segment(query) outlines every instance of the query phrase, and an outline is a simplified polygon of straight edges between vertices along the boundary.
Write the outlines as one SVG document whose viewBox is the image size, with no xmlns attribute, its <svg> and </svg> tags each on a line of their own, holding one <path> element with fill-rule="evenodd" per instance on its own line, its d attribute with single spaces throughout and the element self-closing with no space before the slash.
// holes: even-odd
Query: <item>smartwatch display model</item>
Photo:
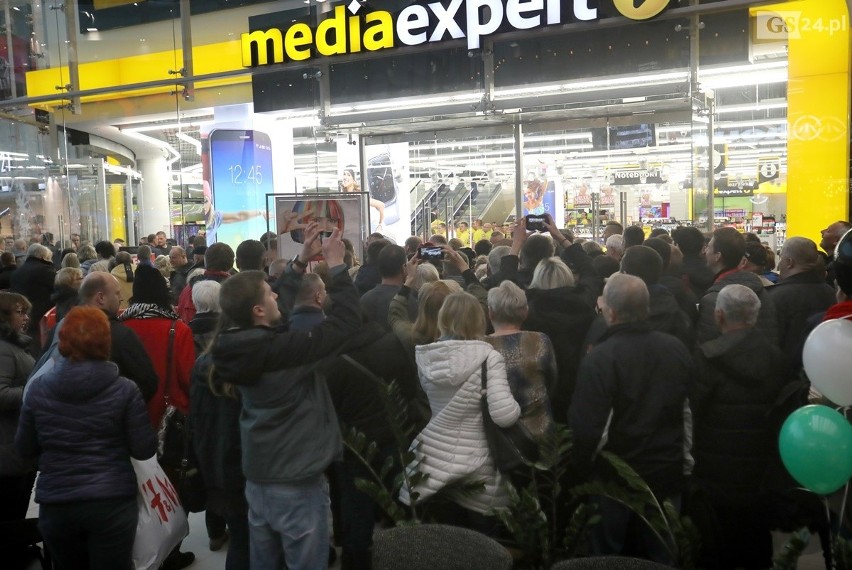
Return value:
<svg viewBox="0 0 852 570">
<path fill-rule="evenodd" d="M 367 169 L 367 177 L 370 197 L 383 203 L 385 208 L 383 225 L 386 227 L 395 223 L 400 219 L 398 208 L 398 187 L 393 171 L 390 154 L 386 152 L 369 159 Z"/>
</svg>

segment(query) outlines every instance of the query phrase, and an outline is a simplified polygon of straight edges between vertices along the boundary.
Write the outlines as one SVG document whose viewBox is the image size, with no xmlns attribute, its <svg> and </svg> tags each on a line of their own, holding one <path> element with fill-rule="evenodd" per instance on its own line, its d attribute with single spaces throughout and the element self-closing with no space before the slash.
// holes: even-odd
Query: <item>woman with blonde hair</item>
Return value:
<svg viewBox="0 0 852 570">
<path fill-rule="evenodd" d="M 436 317 L 447 295 L 464 290 L 457 280 L 447 279 L 427 282 L 416 292 L 418 300 L 418 317 L 412 324 L 407 313 L 408 300 L 421 277 L 431 270 L 422 268 L 429 265 L 415 255 L 405 265 L 405 282 L 390 304 L 388 320 L 392 330 L 412 352 L 415 345 L 433 342 L 437 339 L 438 330 Z M 459 253 L 446 246 L 443 248 L 447 261 L 456 268 L 467 286 L 470 293 L 480 300 L 481 306 L 485 307 L 485 290 L 470 270 L 465 257 Z M 435 285 L 439 283 L 444 286 Z"/>
<path fill-rule="evenodd" d="M 553 346 L 545 333 L 520 330 L 528 314 L 528 303 L 524 291 L 510 281 L 505 281 L 488 292 L 488 303 L 489 315 L 495 331 L 484 340 L 502 355 L 507 364 L 507 376 L 512 395 L 521 406 L 520 420 L 531 436 L 539 441 L 553 429 L 553 416 L 548 395 L 548 388 L 556 385 L 557 369 Z"/>
<path fill-rule="evenodd" d="M 392 330 L 397 336 L 405 347 L 413 353 L 415 346 L 436 341 L 439 335 L 437 316 L 444 301 L 450 294 L 463 291 L 455 281 L 441 280 L 426 283 L 421 286 L 418 296 L 418 311 L 416 320 L 412 323 L 408 314 L 408 297 L 411 293 L 410 283 L 416 278 L 412 276 L 391 302 L 389 309 L 389 321 Z"/>
<path fill-rule="evenodd" d="M 81 264 L 77 254 L 72 251 L 63 256 L 61 260 L 61 268 L 65 268 L 69 267 L 74 268 L 80 268 Z"/>
<path fill-rule="evenodd" d="M 429 400 L 432 418 L 410 447 L 417 457 L 406 469 L 428 474 L 413 490 L 403 484 L 399 500 L 410 505 L 412 491 L 417 491 L 420 500 L 427 500 L 445 487 L 464 481 L 476 481 L 484 483 L 480 491 L 447 489 L 446 496 L 452 501 L 445 518 L 455 523 L 491 535 L 496 533 L 497 519 L 489 515 L 494 509 L 506 507 L 509 501 L 504 478 L 497 469 L 490 454 L 483 424 L 481 405 L 483 379 L 486 386 L 486 399 L 490 416 L 498 426 L 507 427 L 515 423 L 520 415 L 520 407 L 512 396 L 506 377 L 506 367 L 503 357 L 483 340 L 487 322 L 480 302 L 469 293 L 457 292 L 446 297 L 438 314 L 437 322 L 440 334 L 438 342 L 416 346 L 416 361 L 420 382 Z"/>
</svg>

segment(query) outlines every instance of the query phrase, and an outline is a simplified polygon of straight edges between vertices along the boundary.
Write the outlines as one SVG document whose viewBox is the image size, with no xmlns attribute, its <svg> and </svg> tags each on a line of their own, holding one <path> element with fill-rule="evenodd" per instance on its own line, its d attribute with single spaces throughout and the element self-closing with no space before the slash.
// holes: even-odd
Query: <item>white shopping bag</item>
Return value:
<svg viewBox="0 0 852 570">
<path fill-rule="evenodd" d="M 175 489 L 154 456 L 146 461 L 131 460 L 137 477 L 138 489 L 137 501 L 139 512 L 136 534 L 133 550 L 134 567 L 138 570 L 158 569 L 168 555 L 189 533 L 187 517 Z"/>
</svg>

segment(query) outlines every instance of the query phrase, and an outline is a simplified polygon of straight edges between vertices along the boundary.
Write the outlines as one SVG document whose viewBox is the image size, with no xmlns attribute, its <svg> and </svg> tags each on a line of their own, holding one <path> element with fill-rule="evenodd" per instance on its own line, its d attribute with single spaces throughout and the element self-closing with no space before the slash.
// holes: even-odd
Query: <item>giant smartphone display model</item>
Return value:
<svg viewBox="0 0 852 570">
<path fill-rule="evenodd" d="M 385 212 L 383 224 L 386 227 L 400 220 L 397 201 L 399 189 L 393 171 L 390 155 L 384 152 L 368 160 L 367 175 L 370 197 L 383 203 L 385 208 Z"/>
<path fill-rule="evenodd" d="M 210 173 L 210 184 L 214 211 L 208 218 L 206 231 L 208 244 L 219 242 L 228 243 L 234 249 L 245 239 L 259 239 L 266 231 L 266 221 L 263 215 L 266 210 L 266 194 L 274 193 L 271 140 L 268 134 L 259 131 L 236 129 L 213 129 L 209 135 Z"/>
</svg>

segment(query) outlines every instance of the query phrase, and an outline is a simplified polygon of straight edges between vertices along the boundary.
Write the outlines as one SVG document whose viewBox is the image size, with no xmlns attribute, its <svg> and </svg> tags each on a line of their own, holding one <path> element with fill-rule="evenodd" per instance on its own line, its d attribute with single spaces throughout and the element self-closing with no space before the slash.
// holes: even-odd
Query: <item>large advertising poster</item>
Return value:
<svg viewBox="0 0 852 570">
<path fill-rule="evenodd" d="M 216 108 L 214 121 L 202 134 L 203 215 L 208 246 L 218 242 L 225 242 L 235 249 L 243 241 L 250 239 L 259 240 L 267 230 L 267 194 L 282 193 L 293 179 L 292 129 L 279 122 L 272 122 L 252 113 L 248 105 Z M 273 231 L 275 227 L 274 220 L 270 220 Z"/>
<path fill-rule="evenodd" d="M 210 177 L 203 182 L 207 244 L 225 242 L 235 248 L 240 242 L 249 239 L 258 239 L 266 232 L 265 205 L 265 194 L 274 192 L 271 139 L 268 134 L 260 131 L 247 129 L 227 129 L 213 128 L 208 137 Z"/>
<path fill-rule="evenodd" d="M 523 215 L 538 215 L 549 214 L 552 219 L 560 223 L 564 216 L 564 197 L 561 187 L 561 178 L 551 165 L 556 161 L 539 159 L 536 168 L 528 173 L 522 206 Z"/>
<path fill-rule="evenodd" d="M 361 189 L 361 173 L 359 165 L 360 156 L 358 146 L 351 144 L 346 140 L 339 140 L 338 147 L 339 190 L 345 193 L 366 191 L 369 195 L 369 215 L 370 233 L 377 232 L 392 238 L 396 243 L 403 243 L 410 235 L 410 197 L 408 143 L 402 143 L 366 146 L 366 175 L 368 188 Z"/>
<path fill-rule="evenodd" d="M 304 240 L 304 230 L 310 222 L 314 221 L 319 224 L 324 237 L 330 236 L 335 227 L 342 230 L 342 237 L 348 239 L 357 246 L 361 241 L 362 212 L 364 211 L 362 204 L 367 194 L 351 194 L 306 194 L 279 196 L 275 197 L 275 219 L 278 230 L 278 255 L 284 259 L 290 259 L 302 251 Z M 320 257 L 310 261 L 320 261 Z"/>
</svg>

